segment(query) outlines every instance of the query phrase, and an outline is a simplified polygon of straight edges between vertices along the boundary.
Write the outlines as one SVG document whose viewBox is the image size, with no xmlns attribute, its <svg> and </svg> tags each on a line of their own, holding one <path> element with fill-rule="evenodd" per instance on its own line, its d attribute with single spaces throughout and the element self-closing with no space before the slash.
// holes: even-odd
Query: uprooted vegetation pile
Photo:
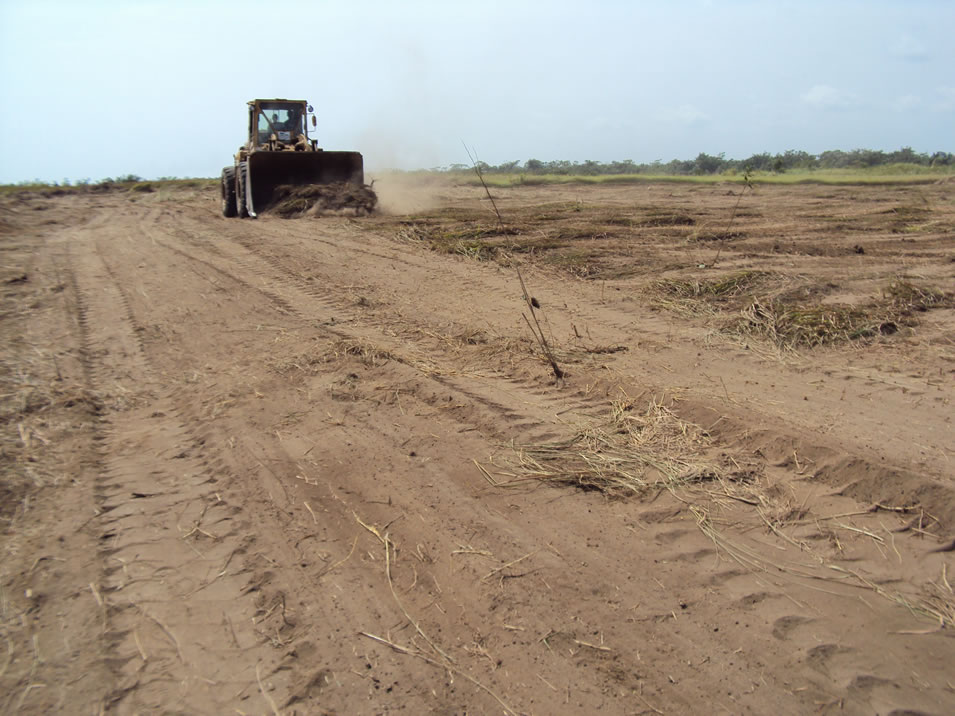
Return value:
<svg viewBox="0 0 955 716">
<path fill-rule="evenodd" d="M 377 203 L 377 197 L 370 185 L 359 185 L 347 182 L 338 182 L 329 184 L 297 185 L 280 185 L 275 188 L 271 202 L 265 211 L 283 218 L 295 218 L 308 215 L 317 215 L 340 212 L 345 213 L 353 212 L 357 215 L 366 215 L 372 213 Z"/>
</svg>

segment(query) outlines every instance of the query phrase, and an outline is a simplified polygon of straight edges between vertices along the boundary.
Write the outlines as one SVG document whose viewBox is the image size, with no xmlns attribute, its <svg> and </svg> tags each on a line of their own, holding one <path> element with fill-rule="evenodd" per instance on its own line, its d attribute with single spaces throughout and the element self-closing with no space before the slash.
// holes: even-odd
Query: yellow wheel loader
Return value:
<svg viewBox="0 0 955 716">
<path fill-rule="evenodd" d="M 254 217 L 279 198 L 300 187 L 336 185 L 351 185 L 358 188 L 364 187 L 363 156 L 357 151 L 326 151 L 317 146 L 317 140 L 308 137 L 308 118 L 313 126 L 317 124 L 312 106 L 302 100 L 274 99 L 257 99 L 249 102 L 248 139 L 234 157 L 234 166 L 223 168 L 221 186 L 222 212 L 225 217 Z"/>
</svg>

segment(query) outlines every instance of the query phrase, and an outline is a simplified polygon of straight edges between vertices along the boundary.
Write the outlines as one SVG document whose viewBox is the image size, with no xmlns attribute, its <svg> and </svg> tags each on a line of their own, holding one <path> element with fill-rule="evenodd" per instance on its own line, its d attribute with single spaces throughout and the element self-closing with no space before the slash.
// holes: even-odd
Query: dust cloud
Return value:
<svg viewBox="0 0 955 716">
<path fill-rule="evenodd" d="M 411 173 L 396 171 L 383 171 L 369 174 L 365 180 L 372 182 L 372 186 L 378 198 L 378 211 L 383 214 L 394 215 L 421 212 L 435 208 L 440 205 L 442 197 L 446 195 L 450 185 L 446 178 L 435 174 Z"/>
</svg>

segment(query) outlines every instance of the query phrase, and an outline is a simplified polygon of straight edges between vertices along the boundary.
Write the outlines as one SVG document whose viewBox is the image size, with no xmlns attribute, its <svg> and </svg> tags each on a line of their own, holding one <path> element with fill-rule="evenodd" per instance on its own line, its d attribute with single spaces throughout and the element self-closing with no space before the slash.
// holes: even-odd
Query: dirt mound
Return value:
<svg viewBox="0 0 955 716">
<path fill-rule="evenodd" d="M 284 218 L 295 218 L 308 215 L 354 211 L 356 215 L 369 214 L 373 211 L 377 203 L 377 197 L 371 186 L 340 182 L 339 183 L 316 185 L 279 185 L 274 191 L 272 201 L 265 211 Z"/>
</svg>

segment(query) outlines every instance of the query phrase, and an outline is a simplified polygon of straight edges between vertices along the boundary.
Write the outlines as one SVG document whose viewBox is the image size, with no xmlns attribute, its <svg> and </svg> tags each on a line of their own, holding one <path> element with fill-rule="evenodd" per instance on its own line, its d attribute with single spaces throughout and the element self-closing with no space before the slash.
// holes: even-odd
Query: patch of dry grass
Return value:
<svg viewBox="0 0 955 716">
<path fill-rule="evenodd" d="M 947 293 L 933 287 L 919 286 L 900 278 L 890 283 L 883 293 L 894 306 L 902 310 L 925 311 L 932 308 L 950 308 L 955 307 L 955 293 Z"/>
<path fill-rule="evenodd" d="M 834 303 L 808 303 L 805 298 L 826 294 L 829 288 L 804 278 L 788 277 L 764 271 L 748 270 L 710 279 L 661 279 L 650 284 L 647 291 L 654 305 L 687 317 L 716 316 L 737 312 L 737 316 L 722 326 L 722 332 L 747 338 L 764 339 L 781 348 L 809 348 L 892 335 L 904 327 L 918 325 L 917 313 L 955 306 L 955 295 L 902 278 L 891 281 L 876 298 L 863 305 L 845 305 Z"/>
<path fill-rule="evenodd" d="M 403 357 L 399 356 L 391 350 L 357 338 L 342 338 L 325 348 L 317 348 L 283 360 L 272 362 L 271 368 L 283 375 L 295 370 L 310 376 L 322 372 L 329 366 L 349 357 L 354 357 L 363 365 L 374 368 L 379 367 L 390 361 L 407 362 Z"/>
<path fill-rule="evenodd" d="M 700 427 L 682 420 L 663 404 L 652 400 L 641 410 L 629 399 L 612 402 L 610 413 L 605 421 L 580 427 L 571 438 L 542 444 L 516 446 L 514 455 L 501 458 L 494 464 L 501 480 L 493 478 L 496 485 L 515 485 L 535 481 L 567 485 L 587 490 L 596 490 L 615 496 L 641 494 L 653 489 L 669 489 L 701 481 L 729 479 L 730 473 L 702 455 L 710 443 L 709 435 Z"/>
<path fill-rule="evenodd" d="M 394 237 L 400 241 L 422 245 L 438 253 L 456 255 L 480 261 L 492 261 L 507 266 L 538 262 L 565 273 L 587 279 L 618 277 L 627 273 L 633 251 L 627 246 L 643 233 L 682 235 L 696 220 L 686 214 L 657 208 L 607 206 L 567 202 L 520 207 L 509 207 L 503 210 L 504 229 L 487 214 L 464 208 L 458 209 L 447 208 L 412 217 L 383 221 L 394 226 Z M 615 261 L 623 256 L 629 260 Z"/>
<path fill-rule="evenodd" d="M 741 307 L 743 300 L 753 295 L 753 290 L 768 283 L 774 276 L 770 272 L 748 270 L 735 272 L 720 277 L 709 279 L 682 279 L 668 278 L 652 282 L 646 290 L 653 305 L 684 317 L 715 316 L 720 312 Z"/>
<path fill-rule="evenodd" d="M 515 230 L 510 230 L 504 235 L 497 225 L 485 225 L 454 227 L 415 222 L 407 224 L 398 229 L 395 235 L 399 240 L 424 244 L 431 250 L 440 253 L 460 256 L 481 261 L 495 261 L 508 264 L 513 254 L 535 255 L 557 250 L 565 246 L 566 242 L 557 237 L 551 237 L 539 231 L 533 234 L 524 235 Z"/>
<path fill-rule="evenodd" d="M 767 281 L 773 274 L 764 271 L 748 270 L 731 273 L 718 278 L 699 280 L 662 279 L 651 284 L 651 290 L 670 296 L 685 299 L 697 299 L 723 301 L 752 293 L 752 289 Z"/>
<path fill-rule="evenodd" d="M 741 311 L 741 317 L 730 324 L 727 330 L 743 335 L 764 338 L 781 347 L 812 347 L 895 333 L 898 329 L 897 324 L 882 313 L 874 313 L 862 308 L 847 306 L 789 306 L 780 302 L 766 302 L 755 300 Z"/>
<path fill-rule="evenodd" d="M 830 305 L 791 305 L 779 300 L 754 300 L 743 309 L 740 316 L 726 328 L 730 332 L 764 338 L 781 347 L 814 347 L 890 335 L 898 332 L 902 326 L 915 326 L 919 322 L 914 313 L 936 308 L 955 306 L 955 294 L 946 293 L 932 287 L 918 286 L 901 278 L 889 283 L 880 298 L 862 306 Z"/>
<path fill-rule="evenodd" d="M 358 339 L 341 339 L 325 354 L 336 358 L 343 355 L 358 357 L 359 362 L 370 367 L 376 367 L 392 360 L 403 362 L 400 358 L 392 351 Z"/>
</svg>

